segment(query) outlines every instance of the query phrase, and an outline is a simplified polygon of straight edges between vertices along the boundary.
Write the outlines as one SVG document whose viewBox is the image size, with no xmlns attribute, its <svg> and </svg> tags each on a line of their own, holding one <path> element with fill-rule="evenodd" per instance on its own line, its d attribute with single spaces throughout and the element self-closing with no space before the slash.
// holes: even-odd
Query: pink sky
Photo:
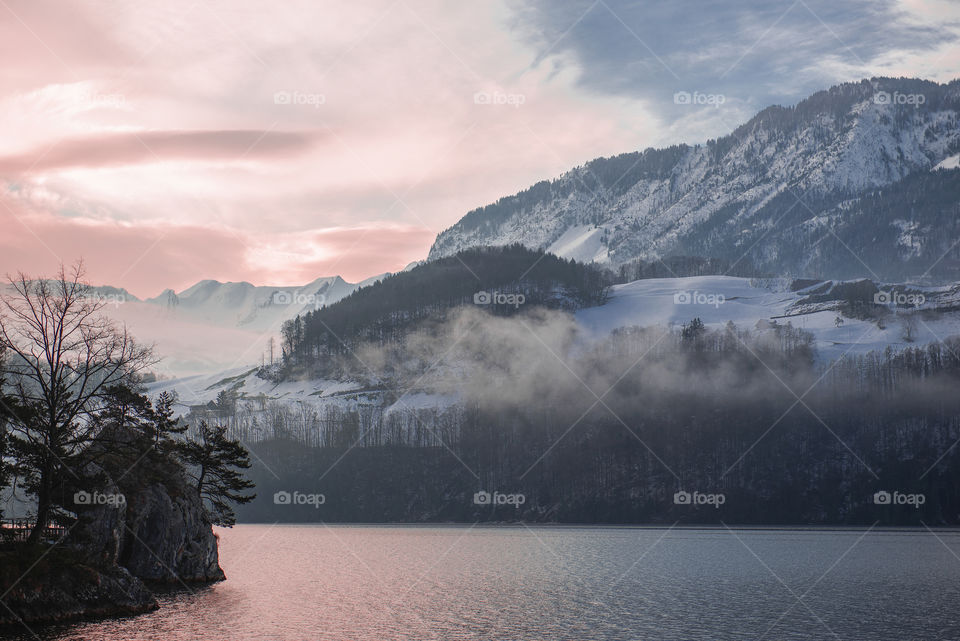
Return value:
<svg viewBox="0 0 960 641">
<path fill-rule="evenodd" d="M 103 1 L 1 0 L 0 9 L 0 159 L 0 273 L 50 274 L 59 263 L 85 259 L 90 282 L 125 287 L 138 297 L 154 296 L 167 286 L 180 290 L 204 278 L 284 285 L 338 273 L 353 282 L 424 258 L 436 234 L 469 211 L 598 156 L 723 134 L 731 123 L 717 121 L 664 124 L 640 99 L 586 93 L 577 86 L 575 64 L 530 64 L 538 56 L 511 27 L 513 16 L 502 1 L 449 3 L 442 0 L 366 0 L 336 3 L 235 0 Z M 476 93 L 509 97 L 508 104 L 475 104 Z"/>
</svg>

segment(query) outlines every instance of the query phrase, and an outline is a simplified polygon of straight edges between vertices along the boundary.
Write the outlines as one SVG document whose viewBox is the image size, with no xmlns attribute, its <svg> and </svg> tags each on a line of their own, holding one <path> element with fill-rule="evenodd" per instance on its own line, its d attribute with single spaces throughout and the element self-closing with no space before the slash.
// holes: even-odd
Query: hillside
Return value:
<svg viewBox="0 0 960 641">
<path fill-rule="evenodd" d="M 678 254 L 751 261 L 760 270 L 782 276 L 825 278 L 863 278 L 944 282 L 960 279 L 960 256 L 953 244 L 960 238 L 960 171 L 952 170 L 960 144 L 960 80 L 945 84 L 911 79 L 874 78 L 821 91 L 791 107 L 772 106 L 726 136 L 703 144 L 677 146 L 596 159 L 561 176 L 471 212 L 436 238 L 429 258 L 447 257 L 465 248 L 516 243 L 568 257 L 616 266 L 637 258 L 649 259 Z"/>
<path fill-rule="evenodd" d="M 355 350 L 364 344 L 382 346 L 406 342 L 406 334 L 420 325 L 445 321 L 450 310 L 465 305 L 474 305 L 497 315 L 511 315 L 530 307 L 573 310 L 605 301 L 607 287 L 613 283 L 613 273 L 513 244 L 509 247 L 474 249 L 416 266 L 358 290 L 334 305 L 310 311 L 283 324 L 284 376 L 324 375 L 357 365 Z"/>
</svg>

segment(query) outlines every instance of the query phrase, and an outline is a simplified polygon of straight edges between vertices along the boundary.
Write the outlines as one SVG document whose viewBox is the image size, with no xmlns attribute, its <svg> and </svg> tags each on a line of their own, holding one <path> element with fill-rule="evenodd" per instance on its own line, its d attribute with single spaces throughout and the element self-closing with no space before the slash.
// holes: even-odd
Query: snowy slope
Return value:
<svg viewBox="0 0 960 641">
<path fill-rule="evenodd" d="M 570 228 L 565 232 L 549 247 L 547 251 L 562 257 L 582 262 L 605 262 L 607 258 L 607 249 L 603 241 L 604 229 L 588 225 L 578 225 Z"/>
<path fill-rule="evenodd" d="M 759 320 L 787 323 L 813 333 L 820 360 L 829 361 L 847 354 L 863 354 L 873 350 L 883 351 L 888 345 L 896 349 L 930 343 L 960 334 L 960 312 L 946 313 L 936 319 L 929 319 L 917 324 L 917 335 L 911 344 L 902 338 L 902 326 L 895 320 L 888 323 L 886 329 L 880 330 L 875 323 L 846 318 L 839 328 L 835 323 L 838 313 L 833 308 L 815 312 L 818 306 L 801 307 L 797 304 L 805 297 L 806 290 L 790 292 L 787 280 L 757 281 L 749 279 L 720 276 L 704 276 L 690 278 L 641 280 L 613 287 L 609 302 L 604 306 L 585 309 L 577 313 L 578 323 L 594 336 L 601 336 L 621 327 L 680 326 L 698 316 L 708 327 L 718 328 L 731 321 L 743 329 L 755 329 Z M 955 301 L 944 295 L 953 292 L 952 288 L 925 288 L 931 301 L 941 299 L 943 305 L 952 306 Z M 690 299 L 690 303 L 675 303 L 677 295 L 681 301 Z"/>
<path fill-rule="evenodd" d="M 727 137 L 701 145 L 675 147 L 594 160 L 560 177 L 466 214 L 457 224 L 438 235 L 429 257 L 448 256 L 468 247 L 520 243 L 531 248 L 546 248 L 562 256 L 616 265 L 637 258 L 649 259 L 669 255 L 696 255 L 739 260 L 746 252 L 769 273 L 829 277 L 837 274 L 836 265 L 818 270 L 817 240 L 830 234 L 876 237 L 869 225 L 882 232 L 891 222 L 884 219 L 844 221 L 843 209 L 856 196 L 942 165 L 960 149 L 960 80 L 946 85 L 917 80 L 884 78 L 842 85 L 817 94 L 791 108 L 769 107 Z M 875 99 L 880 92 L 907 94 L 922 93 L 927 99 L 922 105 L 900 105 Z M 853 255 L 825 252 L 828 260 L 841 260 L 854 271 L 863 267 Z M 942 230 L 924 228 L 919 236 L 929 245 L 943 241 Z M 881 262 L 871 267 L 881 271 L 893 264 Z M 928 253 L 936 258 L 943 254 L 931 247 Z M 795 206 L 801 196 L 805 206 Z"/>
<path fill-rule="evenodd" d="M 797 291 L 790 291 L 790 281 L 783 279 L 758 280 L 719 276 L 640 280 L 614 287 L 607 304 L 581 310 L 574 315 L 585 340 L 597 340 L 622 327 L 679 327 L 697 316 L 710 328 L 721 328 L 730 320 L 741 329 L 761 332 L 768 331 L 771 322 L 791 325 L 813 333 L 820 361 L 824 363 L 849 355 L 922 345 L 960 334 L 960 286 L 921 289 L 929 299 L 924 308 L 937 307 L 943 311 L 917 324 L 915 339 L 909 343 L 904 340 L 901 321 L 893 315 L 882 330 L 876 323 L 847 318 L 837 326 L 837 300 L 810 302 L 811 295 L 844 284 L 839 282 L 818 283 Z M 221 390 L 233 390 L 246 399 L 260 398 L 320 408 L 329 405 L 353 409 L 363 405 L 380 407 L 387 402 L 383 391 L 367 389 L 358 381 L 312 380 L 288 381 L 277 384 L 258 378 L 252 364 L 211 375 L 195 376 L 150 385 L 152 395 L 167 390 L 177 390 L 182 403 L 181 411 L 212 401 Z M 410 390 L 396 406 L 400 408 L 448 408 L 457 403 L 457 395 L 428 393 L 429 382 L 426 376 L 420 388 Z M 457 368 L 457 363 L 446 363 L 446 367 Z"/>
<path fill-rule="evenodd" d="M 939 163 L 935 165 L 934 170 L 942 170 L 955 169 L 960 168 L 960 154 L 956 154 L 951 156 L 950 156 Z"/>
</svg>

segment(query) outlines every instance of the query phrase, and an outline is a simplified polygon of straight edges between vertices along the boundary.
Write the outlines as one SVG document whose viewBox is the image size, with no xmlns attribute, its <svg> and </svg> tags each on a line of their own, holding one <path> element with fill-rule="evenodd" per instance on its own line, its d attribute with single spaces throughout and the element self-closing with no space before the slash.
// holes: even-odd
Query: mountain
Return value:
<svg viewBox="0 0 960 641">
<path fill-rule="evenodd" d="M 383 273 L 355 284 L 346 282 L 339 276 L 319 278 L 304 286 L 255 286 L 247 282 L 233 282 L 223 283 L 213 280 L 204 280 L 178 293 L 168 289 L 156 297 L 147 299 L 146 303 L 162 307 L 167 312 L 197 321 L 216 325 L 245 328 L 261 331 L 279 329 L 280 323 L 299 314 L 333 304 L 360 288 L 374 283 L 383 278 Z"/>
<path fill-rule="evenodd" d="M 107 286 L 92 288 L 92 294 L 106 301 L 105 311 L 114 319 L 125 324 L 140 342 L 155 344 L 157 353 L 162 359 L 155 372 L 162 377 L 176 377 L 220 371 L 241 364 L 258 363 L 269 356 L 270 337 L 278 336 L 283 322 L 311 310 L 335 303 L 362 287 L 374 284 L 386 275 L 379 275 L 354 284 L 337 276 L 319 278 L 304 286 L 255 286 L 246 282 L 223 282 L 204 280 L 180 292 L 168 289 L 155 297 L 141 301 L 124 290 Z M 278 346 L 274 355 L 279 358 Z"/>
<path fill-rule="evenodd" d="M 466 214 L 457 224 L 439 234 L 428 255 L 433 260 L 467 248 L 518 243 L 565 257 L 617 266 L 637 258 L 649 260 L 671 255 L 707 256 L 735 262 L 750 261 L 760 271 L 787 276 L 823 278 L 862 278 L 940 282 L 960 279 L 960 253 L 954 245 L 960 238 L 960 172 L 957 168 L 960 148 L 960 79 L 944 84 L 914 79 L 877 78 L 839 85 L 815 94 L 792 107 L 770 106 L 727 136 L 702 144 L 653 149 L 593 160 L 553 180 L 539 182 L 528 189 Z"/>
</svg>

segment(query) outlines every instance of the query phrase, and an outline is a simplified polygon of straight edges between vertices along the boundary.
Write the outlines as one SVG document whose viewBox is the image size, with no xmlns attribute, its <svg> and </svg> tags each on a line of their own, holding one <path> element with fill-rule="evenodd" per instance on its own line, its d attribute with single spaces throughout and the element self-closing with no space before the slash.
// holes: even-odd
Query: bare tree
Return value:
<svg viewBox="0 0 960 641">
<path fill-rule="evenodd" d="M 907 312 L 901 315 L 900 317 L 902 325 L 902 337 L 905 342 L 913 342 L 916 338 L 918 328 L 917 327 L 917 319 L 914 313 Z"/>
<path fill-rule="evenodd" d="M 7 357 L 0 367 L 0 377 L 5 380 L 9 419 L 9 427 L 19 465 L 27 475 L 27 486 L 37 499 L 36 525 L 29 536 L 29 542 L 37 542 L 54 512 L 54 489 L 69 475 L 76 476 L 70 463 L 96 437 L 99 424 L 94 417 L 103 408 L 112 386 L 129 383 L 143 370 L 156 362 L 151 348 L 139 345 L 132 336 L 100 312 L 107 302 L 92 295 L 89 287 L 84 283 L 82 263 L 77 263 L 68 273 L 62 265 L 56 279 L 31 279 L 21 273 L 10 281 L 10 293 L 0 295 L 0 344 L 7 350 Z"/>
</svg>

